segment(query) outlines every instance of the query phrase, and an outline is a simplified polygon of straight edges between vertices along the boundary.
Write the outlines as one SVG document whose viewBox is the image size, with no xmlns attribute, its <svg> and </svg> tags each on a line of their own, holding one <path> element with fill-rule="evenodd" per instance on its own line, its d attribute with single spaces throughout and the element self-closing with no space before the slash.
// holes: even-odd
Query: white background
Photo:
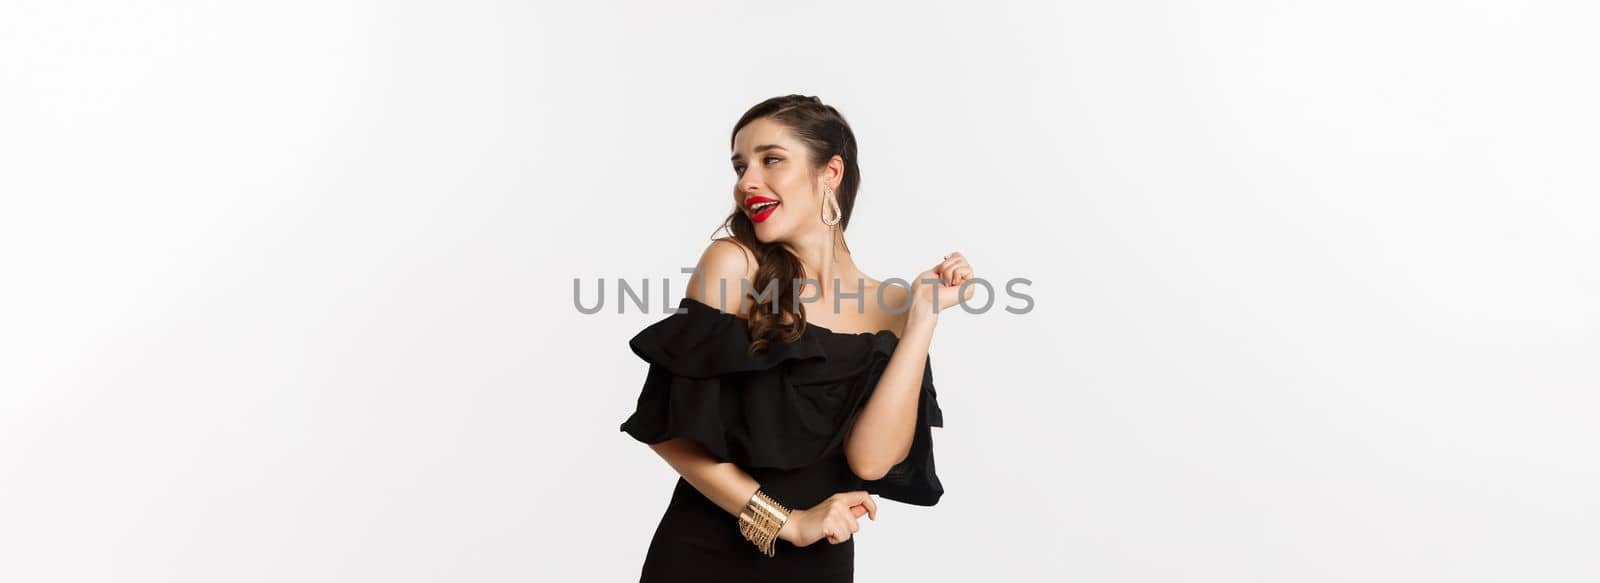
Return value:
<svg viewBox="0 0 1600 583">
<path fill-rule="evenodd" d="M 633 581 L 676 474 L 647 448 L 619 432 L 647 369 L 625 342 L 662 313 L 577 313 L 571 281 L 673 279 L 672 295 L 730 205 L 729 131 L 743 109 L 774 94 L 815 94 L 844 111 L 859 136 L 864 183 L 848 237 L 863 270 L 876 277 L 908 277 L 961 249 L 983 278 L 1031 278 L 1032 314 L 947 314 L 931 350 L 947 426 L 934 432 L 946 497 L 932 509 L 889 502 L 858 534 L 858 581 L 1593 581 L 1599 579 L 1600 240 L 1595 10 L 1577 2 L 1163 2 L 826 4 L 374 2 L 10 2 L 0 10 L 0 581 Z"/>
</svg>

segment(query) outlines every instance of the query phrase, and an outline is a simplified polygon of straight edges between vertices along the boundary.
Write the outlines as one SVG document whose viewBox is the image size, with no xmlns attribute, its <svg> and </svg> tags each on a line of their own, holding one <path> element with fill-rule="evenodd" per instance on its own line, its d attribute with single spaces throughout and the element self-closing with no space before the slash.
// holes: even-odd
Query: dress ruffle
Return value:
<svg viewBox="0 0 1600 583">
<path fill-rule="evenodd" d="M 891 331 L 840 333 L 810 324 L 795 342 L 774 342 L 763 353 L 749 354 L 750 341 L 746 320 L 686 297 L 679 303 L 679 311 L 645 328 L 629 341 L 630 349 L 650 366 L 634 412 L 620 427 L 639 442 L 654 444 L 681 436 L 700 443 L 715 459 L 749 468 L 793 469 L 816 463 L 843 444 L 899 341 Z M 944 491 L 934 469 L 931 427 L 943 427 L 942 412 L 937 403 L 930 358 L 925 362 L 916 425 L 909 454 L 880 479 L 863 481 L 864 489 L 883 497 L 915 505 L 934 506 Z"/>
</svg>

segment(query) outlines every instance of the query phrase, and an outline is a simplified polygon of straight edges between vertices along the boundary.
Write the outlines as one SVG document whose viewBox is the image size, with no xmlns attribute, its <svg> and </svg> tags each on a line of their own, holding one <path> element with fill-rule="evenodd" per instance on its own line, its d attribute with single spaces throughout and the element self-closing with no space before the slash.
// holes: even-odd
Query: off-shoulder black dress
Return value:
<svg viewBox="0 0 1600 583">
<path fill-rule="evenodd" d="M 720 461 L 736 463 L 762 485 L 763 490 L 790 508 L 806 509 L 841 491 L 860 490 L 912 505 L 933 506 L 944 492 L 935 471 L 930 428 L 944 426 L 932 381 L 931 358 L 925 362 L 913 441 L 907 457 L 879 480 L 863 480 L 850 471 L 843 450 L 844 439 L 875 387 L 899 339 L 890 331 L 842 333 L 808 323 L 800 339 L 789 343 L 776 342 L 760 353 L 750 354 L 746 320 L 686 297 L 677 312 L 645 328 L 629 341 L 631 350 L 650 365 L 634 412 L 620 428 L 642 443 L 658 443 L 678 436 L 694 440 Z M 836 545 L 824 539 L 802 548 L 778 539 L 774 557 L 766 557 L 740 534 L 737 520 L 680 477 L 646 554 L 640 579 L 642 583 L 689 581 L 852 581 L 855 537 Z"/>
</svg>

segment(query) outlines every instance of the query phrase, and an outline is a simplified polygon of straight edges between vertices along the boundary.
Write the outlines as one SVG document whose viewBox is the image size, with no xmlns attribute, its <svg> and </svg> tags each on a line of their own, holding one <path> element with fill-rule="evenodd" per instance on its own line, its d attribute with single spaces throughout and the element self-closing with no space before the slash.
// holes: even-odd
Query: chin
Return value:
<svg viewBox="0 0 1600 583">
<path fill-rule="evenodd" d="M 785 231 L 780 225 L 774 224 L 771 220 L 754 224 L 754 232 L 757 240 L 765 244 L 772 244 L 782 239 L 782 236 Z"/>
</svg>

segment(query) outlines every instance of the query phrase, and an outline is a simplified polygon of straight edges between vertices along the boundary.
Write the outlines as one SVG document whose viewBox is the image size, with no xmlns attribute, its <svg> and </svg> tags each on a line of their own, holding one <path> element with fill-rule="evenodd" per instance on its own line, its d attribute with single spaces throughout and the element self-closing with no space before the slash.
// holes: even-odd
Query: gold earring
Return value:
<svg viewBox="0 0 1600 583">
<path fill-rule="evenodd" d="M 825 187 L 824 202 L 822 206 L 822 222 L 831 227 L 837 225 L 842 219 L 842 211 L 833 195 L 833 191 Z M 828 214 L 831 206 L 833 218 L 830 220 Z"/>
</svg>

